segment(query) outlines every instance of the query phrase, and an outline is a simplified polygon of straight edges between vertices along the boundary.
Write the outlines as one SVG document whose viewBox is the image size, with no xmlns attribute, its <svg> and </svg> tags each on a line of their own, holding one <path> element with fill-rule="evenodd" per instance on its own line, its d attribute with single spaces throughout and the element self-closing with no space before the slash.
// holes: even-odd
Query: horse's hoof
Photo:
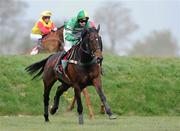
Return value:
<svg viewBox="0 0 180 131">
<path fill-rule="evenodd" d="M 94 120 L 94 115 L 89 115 L 89 119 L 92 120 Z"/>
<path fill-rule="evenodd" d="M 51 106 L 49 111 L 51 115 L 54 115 L 56 112 L 58 108 L 54 108 Z"/>
<path fill-rule="evenodd" d="M 80 125 L 84 124 L 83 115 L 79 115 L 79 123 Z"/>
<path fill-rule="evenodd" d="M 110 120 L 117 119 L 117 116 L 113 115 L 109 116 L 109 118 Z"/>
<path fill-rule="evenodd" d="M 45 122 L 49 122 L 49 118 L 48 115 L 44 115 L 45 121 Z"/>
<path fill-rule="evenodd" d="M 45 119 L 45 122 L 49 122 L 49 119 Z"/>
<path fill-rule="evenodd" d="M 103 105 L 101 105 L 100 112 L 101 114 L 105 114 L 105 109 Z"/>
<path fill-rule="evenodd" d="M 71 107 L 71 106 L 66 109 L 67 112 L 71 112 L 72 111 L 74 107 Z"/>
</svg>

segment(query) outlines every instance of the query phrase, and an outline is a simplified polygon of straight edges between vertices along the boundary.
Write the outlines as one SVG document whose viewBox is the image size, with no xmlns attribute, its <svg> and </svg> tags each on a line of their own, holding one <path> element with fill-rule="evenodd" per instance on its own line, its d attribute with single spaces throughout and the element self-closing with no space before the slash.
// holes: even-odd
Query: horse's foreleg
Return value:
<svg viewBox="0 0 180 131">
<path fill-rule="evenodd" d="M 73 88 L 75 89 L 74 90 L 77 103 L 77 111 L 79 115 L 79 124 L 83 124 L 84 123 L 83 118 L 83 113 L 82 115 L 83 109 L 81 98 L 81 89 L 77 86 Z"/>
<path fill-rule="evenodd" d="M 44 98 L 44 117 L 46 122 L 50 121 L 49 120 L 48 112 L 49 100 L 49 95 L 52 87 L 56 80 L 52 79 L 45 79 L 46 77 L 43 78 L 44 86 L 44 96 L 43 94 Z"/>
<path fill-rule="evenodd" d="M 100 78 L 96 79 L 95 80 L 94 78 L 93 83 L 100 98 L 102 103 L 103 103 L 104 106 L 107 114 L 108 114 L 110 119 L 115 119 L 116 117 L 112 115 L 112 113 L 108 104 L 106 100 L 106 98 L 103 92 Z"/>
<path fill-rule="evenodd" d="M 86 104 L 89 110 L 89 116 L 91 120 L 94 116 L 94 115 L 91 103 L 89 94 L 86 88 L 85 87 L 82 91 L 84 95 L 86 100 Z"/>
<path fill-rule="evenodd" d="M 91 120 L 94 116 L 94 113 L 92 107 L 89 94 L 86 88 L 85 87 L 82 91 L 84 95 L 86 100 L 86 104 L 89 110 L 89 116 Z M 76 100 L 75 95 L 71 104 L 70 104 L 67 110 L 70 111 L 74 108 L 74 105 Z"/>
<path fill-rule="evenodd" d="M 54 105 L 51 107 L 50 112 L 51 114 L 55 114 L 58 108 L 59 104 L 60 97 L 63 93 L 63 92 L 67 91 L 70 86 L 66 84 L 63 84 L 57 88 L 56 95 L 54 97 Z"/>
</svg>

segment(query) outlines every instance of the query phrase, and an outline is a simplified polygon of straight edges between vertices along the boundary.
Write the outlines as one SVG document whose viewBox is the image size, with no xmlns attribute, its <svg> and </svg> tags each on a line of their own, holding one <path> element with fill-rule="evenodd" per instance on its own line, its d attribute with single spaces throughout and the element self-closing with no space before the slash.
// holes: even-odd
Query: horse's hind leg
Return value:
<svg viewBox="0 0 180 131">
<path fill-rule="evenodd" d="M 91 120 L 94 116 L 94 115 L 91 103 L 89 94 L 87 90 L 87 88 L 84 88 L 82 91 L 84 95 L 86 100 L 86 104 L 89 110 L 89 116 Z"/>
<path fill-rule="evenodd" d="M 54 105 L 51 107 L 50 112 L 52 115 L 55 114 L 58 108 L 59 104 L 60 97 L 63 93 L 63 92 L 67 91 L 70 86 L 64 83 L 63 82 L 61 86 L 58 86 L 56 93 L 56 95 L 54 97 Z"/>
<path fill-rule="evenodd" d="M 73 98 L 73 101 L 72 101 L 67 109 L 67 111 L 72 111 L 74 107 L 76 100 L 75 95 Z"/>
<path fill-rule="evenodd" d="M 44 81 L 44 96 L 43 94 L 44 98 L 44 117 L 46 122 L 48 122 L 49 121 L 48 112 L 49 101 L 49 97 L 50 91 L 55 81 L 56 80 L 50 82 L 48 81 Z"/>
</svg>

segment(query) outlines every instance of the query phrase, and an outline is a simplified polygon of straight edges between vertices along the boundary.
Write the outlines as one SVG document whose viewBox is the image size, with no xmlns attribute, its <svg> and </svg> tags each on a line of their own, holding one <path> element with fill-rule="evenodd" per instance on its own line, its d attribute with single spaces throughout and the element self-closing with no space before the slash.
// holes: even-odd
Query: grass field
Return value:
<svg viewBox="0 0 180 131">
<path fill-rule="evenodd" d="M 35 56 L 0 56 L 0 125 L 0 131 L 79 131 L 180 131 L 180 87 L 179 89 L 180 81 L 180 58 L 162 58 L 140 57 L 120 57 L 107 54 L 106 53 L 103 65 L 105 72 L 105 76 L 102 77 L 103 89 L 106 95 L 109 104 L 114 114 L 118 115 L 118 119 L 114 120 L 110 120 L 105 116 L 99 114 L 100 101 L 94 88 L 88 87 L 95 115 L 95 120 L 89 120 L 87 107 L 85 106 L 84 97 L 82 97 L 84 108 L 83 114 L 85 115 L 84 120 L 85 124 L 82 126 L 78 125 L 78 120 L 75 113 L 77 109 L 74 109 L 72 113 L 65 113 L 68 103 L 67 99 L 63 96 L 60 102 L 59 112 L 54 116 L 50 116 L 51 123 L 45 123 L 43 116 L 43 85 L 42 80 L 38 79 L 34 81 L 31 81 L 31 77 L 24 71 L 25 67 L 46 57 L 46 55 L 43 54 Z M 51 91 L 50 100 L 50 105 L 52 105 L 54 94 L 59 83 L 57 82 Z M 73 90 L 71 89 L 68 94 L 71 98 L 73 95 Z"/>
<path fill-rule="evenodd" d="M 119 116 L 118 119 L 114 120 L 110 120 L 105 117 L 107 116 L 95 116 L 97 117 L 93 120 L 89 120 L 87 116 L 85 116 L 84 121 L 84 125 L 78 125 L 77 117 L 76 114 L 72 113 L 63 113 L 65 114 L 60 113 L 60 114 L 54 116 L 50 116 L 50 120 L 51 120 L 49 123 L 45 123 L 43 117 L 44 116 L 0 116 L 0 131 L 179 131 L 180 127 L 180 117 L 162 117 L 158 116 L 150 117 L 126 116 Z"/>
<path fill-rule="evenodd" d="M 105 74 L 102 78 L 103 88 L 109 104 L 112 110 L 115 114 L 129 116 L 180 116 L 180 87 L 179 89 L 180 82 L 180 58 L 172 58 L 138 57 L 122 57 L 105 54 L 104 57 L 103 67 L 105 71 Z M 43 84 L 41 79 L 31 81 L 32 77 L 27 74 L 24 69 L 29 65 L 42 59 L 46 58 L 48 54 L 40 54 L 42 55 L 32 56 L 17 55 L 11 56 L 0 56 L 0 115 L 16 115 L 20 114 L 33 115 L 38 115 L 43 114 Z M 88 87 L 93 106 L 94 112 L 98 114 L 99 110 L 100 100 L 96 93 L 94 88 Z M 67 106 L 67 101 L 63 96 L 60 103 L 60 111 L 64 111 Z M 57 82 L 55 86 L 52 89 L 50 102 L 51 104 L 57 87 L 59 83 Z M 73 96 L 73 92 L 72 88 L 69 92 L 69 96 L 72 97 Z M 87 109 L 84 105 L 84 114 L 87 114 Z M 83 101 L 84 103 L 84 97 L 82 97 Z"/>
</svg>

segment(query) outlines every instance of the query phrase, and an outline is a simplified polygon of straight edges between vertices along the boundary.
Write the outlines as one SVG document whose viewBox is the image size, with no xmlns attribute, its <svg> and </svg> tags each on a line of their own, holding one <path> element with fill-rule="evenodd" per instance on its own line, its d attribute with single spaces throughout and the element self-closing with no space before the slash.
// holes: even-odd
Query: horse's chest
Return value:
<svg viewBox="0 0 180 131">
<path fill-rule="evenodd" d="M 75 74 L 77 75 L 76 80 L 76 82 L 83 84 L 85 83 L 89 85 L 91 82 L 92 84 L 93 79 L 97 77 L 98 75 L 98 70 L 94 70 L 94 67 L 91 67 L 87 68 L 89 67 L 84 68 L 80 67 L 81 68 L 77 68 L 78 70 L 77 69 Z"/>
<path fill-rule="evenodd" d="M 89 73 L 81 74 L 81 79 L 82 77 L 81 82 L 82 83 L 88 83 L 88 84 L 92 82 L 93 78 L 95 78 L 95 76 L 96 74 L 92 72 L 87 72 Z"/>
</svg>

